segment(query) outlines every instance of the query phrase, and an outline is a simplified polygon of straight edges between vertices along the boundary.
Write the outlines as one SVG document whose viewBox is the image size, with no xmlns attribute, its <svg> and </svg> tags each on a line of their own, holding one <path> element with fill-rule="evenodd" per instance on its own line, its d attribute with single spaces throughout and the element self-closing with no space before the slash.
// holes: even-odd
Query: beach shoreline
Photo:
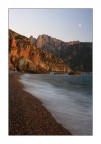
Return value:
<svg viewBox="0 0 101 144">
<path fill-rule="evenodd" d="M 56 121 L 48 110 L 44 107 L 42 102 L 38 99 L 27 92 L 22 89 L 24 89 L 24 85 L 18 81 L 20 77 L 23 73 L 17 72 L 9 72 L 9 135 L 71 135 L 71 133 L 61 125 L 56 122 Z"/>
</svg>

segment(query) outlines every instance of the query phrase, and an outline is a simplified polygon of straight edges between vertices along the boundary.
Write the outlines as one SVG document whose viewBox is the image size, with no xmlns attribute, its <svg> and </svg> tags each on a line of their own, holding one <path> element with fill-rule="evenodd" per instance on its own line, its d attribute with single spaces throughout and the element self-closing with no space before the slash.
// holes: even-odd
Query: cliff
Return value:
<svg viewBox="0 0 101 144">
<path fill-rule="evenodd" d="M 90 42 L 84 42 L 74 41 L 68 42 L 64 42 L 55 38 L 53 38 L 47 35 L 39 35 L 37 39 L 35 40 L 31 36 L 32 40 L 31 38 L 32 43 L 38 47 L 39 48 L 46 51 L 50 52 L 56 56 L 64 60 L 65 63 L 74 70 L 77 71 L 87 72 L 91 72 L 92 70 L 92 43 Z"/>
<path fill-rule="evenodd" d="M 64 62 L 61 58 L 59 58 L 53 54 L 49 52 L 39 48 L 35 45 L 37 45 L 37 40 L 30 37 L 30 39 L 15 32 L 11 30 L 9 30 L 9 69 L 14 70 L 23 71 L 21 72 L 37 73 L 41 73 L 58 72 L 66 72 L 71 73 L 73 72 Z"/>
</svg>

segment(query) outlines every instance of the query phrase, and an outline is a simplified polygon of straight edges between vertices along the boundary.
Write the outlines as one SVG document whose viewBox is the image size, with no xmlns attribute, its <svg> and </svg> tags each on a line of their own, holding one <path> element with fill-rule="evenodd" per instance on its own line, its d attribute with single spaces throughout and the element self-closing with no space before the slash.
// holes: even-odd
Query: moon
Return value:
<svg viewBox="0 0 101 144">
<path fill-rule="evenodd" d="M 80 27 L 82 27 L 82 24 L 80 23 L 77 25 Z"/>
</svg>

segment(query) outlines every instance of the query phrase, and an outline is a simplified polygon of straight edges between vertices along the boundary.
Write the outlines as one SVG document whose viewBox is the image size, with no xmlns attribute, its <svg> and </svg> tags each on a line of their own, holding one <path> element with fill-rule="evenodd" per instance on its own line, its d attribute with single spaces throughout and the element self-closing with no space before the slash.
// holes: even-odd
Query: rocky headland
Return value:
<svg viewBox="0 0 101 144">
<path fill-rule="evenodd" d="M 33 45 L 30 39 L 15 32 L 11 30 L 9 30 L 9 69 L 11 70 L 15 70 L 23 72 L 36 73 L 42 73 L 57 72 L 61 72 L 65 73 L 65 72 L 69 73 L 73 72 L 71 68 L 66 65 L 62 59 L 49 52 L 39 48 L 35 45 Z"/>
</svg>

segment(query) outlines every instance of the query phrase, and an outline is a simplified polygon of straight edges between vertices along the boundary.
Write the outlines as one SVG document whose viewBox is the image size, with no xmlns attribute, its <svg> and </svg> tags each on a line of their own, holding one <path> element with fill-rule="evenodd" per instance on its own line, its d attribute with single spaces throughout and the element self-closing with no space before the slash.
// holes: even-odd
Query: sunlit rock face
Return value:
<svg viewBox="0 0 101 144">
<path fill-rule="evenodd" d="M 47 51 L 41 49 L 37 47 L 37 40 L 35 39 L 32 38 L 34 37 L 26 38 L 26 37 L 19 34 L 11 30 L 9 30 L 9 69 L 13 70 L 17 70 L 22 72 L 39 73 L 59 72 L 64 72 L 71 73 L 73 72 L 64 62 L 61 58 L 59 58 L 53 54 Z M 39 46 L 42 46 L 42 42 L 40 36 L 39 39 Z"/>
</svg>

